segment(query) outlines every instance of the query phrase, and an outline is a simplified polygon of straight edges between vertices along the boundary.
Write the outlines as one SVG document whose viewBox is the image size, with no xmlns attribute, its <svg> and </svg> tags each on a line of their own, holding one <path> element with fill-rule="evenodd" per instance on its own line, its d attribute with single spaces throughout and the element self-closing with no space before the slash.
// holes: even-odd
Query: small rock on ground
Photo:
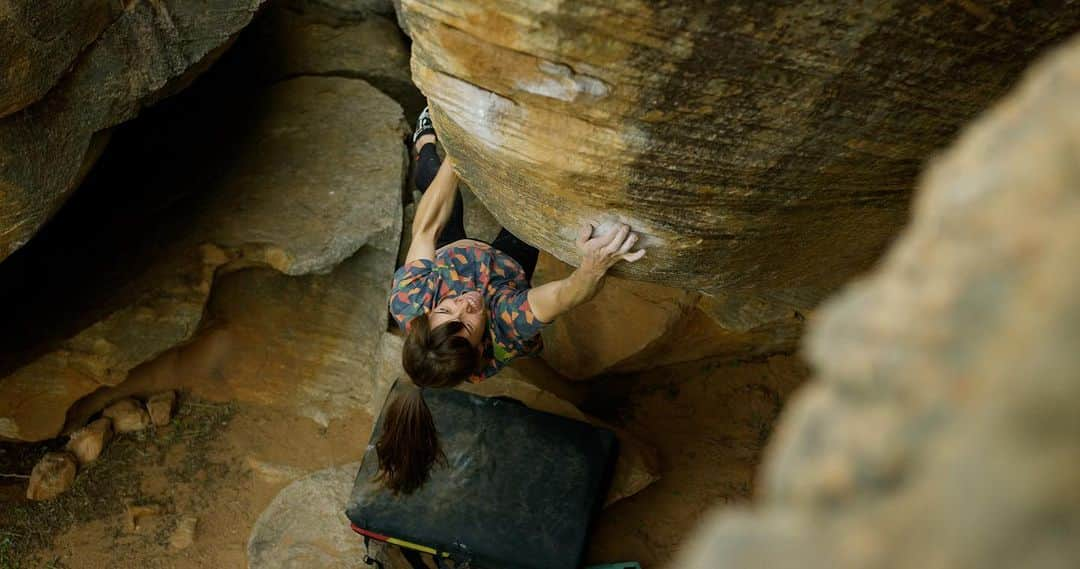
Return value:
<svg viewBox="0 0 1080 569">
<path fill-rule="evenodd" d="M 71 434 L 65 449 L 73 454 L 81 465 L 88 464 L 97 458 L 112 438 L 113 434 L 112 420 L 106 416 L 92 422 Z"/>
<path fill-rule="evenodd" d="M 27 491 L 27 498 L 33 500 L 45 500 L 52 499 L 70 488 L 74 481 L 77 471 L 77 465 L 76 458 L 69 452 L 52 452 L 46 454 L 33 469 Z"/>
<path fill-rule="evenodd" d="M 150 425 L 150 419 L 149 415 L 141 403 L 133 399 L 128 398 L 116 402 L 107 407 L 103 412 L 104 416 L 112 419 L 113 427 L 117 433 L 133 432 L 142 430 L 146 428 Z"/>
<path fill-rule="evenodd" d="M 152 396 L 147 402 L 147 407 L 152 423 L 157 426 L 163 426 L 168 424 L 171 419 L 176 400 L 176 393 L 172 390 Z"/>
<path fill-rule="evenodd" d="M 362 539 L 351 530 L 344 509 L 360 463 L 352 463 L 315 472 L 287 486 L 279 493 L 254 524 L 248 543 L 248 569 L 282 569 L 296 567 L 331 567 L 365 569 Z"/>
</svg>

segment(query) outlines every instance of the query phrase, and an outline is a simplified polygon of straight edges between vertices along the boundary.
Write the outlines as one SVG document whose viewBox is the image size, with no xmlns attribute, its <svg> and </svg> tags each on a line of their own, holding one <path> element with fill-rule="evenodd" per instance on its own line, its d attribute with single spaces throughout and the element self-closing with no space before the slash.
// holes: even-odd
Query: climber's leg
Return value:
<svg viewBox="0 0 1080 569">
<path fill-rule="evenodd" d="M 435 136 L 426 107 L 418 119 L 418 124 L 414 139 L 418 154 L 416 172 L 414 178 L 417 189 L 422 193 L 429 187 L 438 172 L 442 162 L 436 151 Z M 447 244 L 467 238 L 464 226 L 463 215 L 463 203 L 460 192 L 455 192 L 454 203 L 450 218 L 436 242 L 436 248 L 440 248 Z"/>
<path fill-rule="evenodd" d="M 503 227 L 500 232 L 492 243 L 492 246 L 508 255 L 517 261 L 524 268 L 526 278 L 530 283 L 537 261 L 539 252 L 536 248 L 521 240 Z"/>
</svg>

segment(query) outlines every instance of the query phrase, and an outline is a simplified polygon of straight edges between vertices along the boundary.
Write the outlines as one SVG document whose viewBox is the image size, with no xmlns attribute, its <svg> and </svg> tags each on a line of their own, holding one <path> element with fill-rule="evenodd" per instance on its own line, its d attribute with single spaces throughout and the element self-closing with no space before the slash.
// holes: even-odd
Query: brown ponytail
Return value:
<svg viewBox="0 0 1080 569">
<path fill-rule="evenodd" d="M 378 478 L 394 493 L 411 493 L 425 483 L 434 464 L 446 459 L 441 449 L 433 419 L 420 389 L 412 389 L 406 394 L 397 397 L 387 406 L 381 435 L 376 444 L 379 467 Z M 467 379 L 478 367 L 480 360 L 478 351 L 464 338 L 456 335 L 464 326 L 459 322 L 449 322 L 431 330 L 427 315 L 421 315 L 410 322 L 403 349 L 402 365 L 416 386 L 447 388 L 457 385 Z"/>
</svg>

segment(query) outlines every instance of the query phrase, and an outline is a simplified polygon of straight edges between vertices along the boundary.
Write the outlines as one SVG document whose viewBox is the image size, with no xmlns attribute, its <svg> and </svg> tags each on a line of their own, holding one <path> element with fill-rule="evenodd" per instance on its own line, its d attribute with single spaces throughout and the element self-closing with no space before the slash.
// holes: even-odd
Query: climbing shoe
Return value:
<svg viewBox="0 0 1080 569">
<path fill-rule="evenodd" d="M 412 141 L 414 145 L 421 136 L 428 134 L 436 135 L 430 115 L 429 107 L 425 106 L 425 107 L 417 118 L 416 129 L 413 134 Z"/>
</svg>

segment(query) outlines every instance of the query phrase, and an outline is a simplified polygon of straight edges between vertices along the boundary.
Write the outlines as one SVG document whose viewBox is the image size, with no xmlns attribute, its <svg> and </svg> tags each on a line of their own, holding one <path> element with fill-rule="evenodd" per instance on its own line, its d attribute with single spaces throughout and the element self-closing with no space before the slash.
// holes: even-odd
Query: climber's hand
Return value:
<svg viewBox="0 0 1080 569">
<path fill-rule="evenodd" d="M 595 227 L 590 223 L 582 227 L 576 243 L 582 257 L 580 269 L 588 273 L 598 276 L 605 274 L 613 265 L 622 260 L 629 262 L 635 262 L 645 256 L 644 248 L 633 252 L 630 251 L 638 241 L 639 235 L 631 231 L 629 226 L 625 224 L 620 224 L 607 234 L 594 237 Z"/>
<path fill-rule="evenodd" d="M 581 229 L 577 243 L 582 259 L 580 266 L 566 278 L 554 281 L 529 289 L 528 294 L 528 303 L 535 317 L 545 323 L 594 297 L 602 285 L 604 274 L 614 265 L 620 261 L 634 262 L 646 255 L 644 250 L 630 251 L 639 240 L 638 234 L 631 232 L 629 226 L 622 224 L 617 225 L 604 235 L 594 237 L 595 226 L 588 224 Z"/>
</svg>

